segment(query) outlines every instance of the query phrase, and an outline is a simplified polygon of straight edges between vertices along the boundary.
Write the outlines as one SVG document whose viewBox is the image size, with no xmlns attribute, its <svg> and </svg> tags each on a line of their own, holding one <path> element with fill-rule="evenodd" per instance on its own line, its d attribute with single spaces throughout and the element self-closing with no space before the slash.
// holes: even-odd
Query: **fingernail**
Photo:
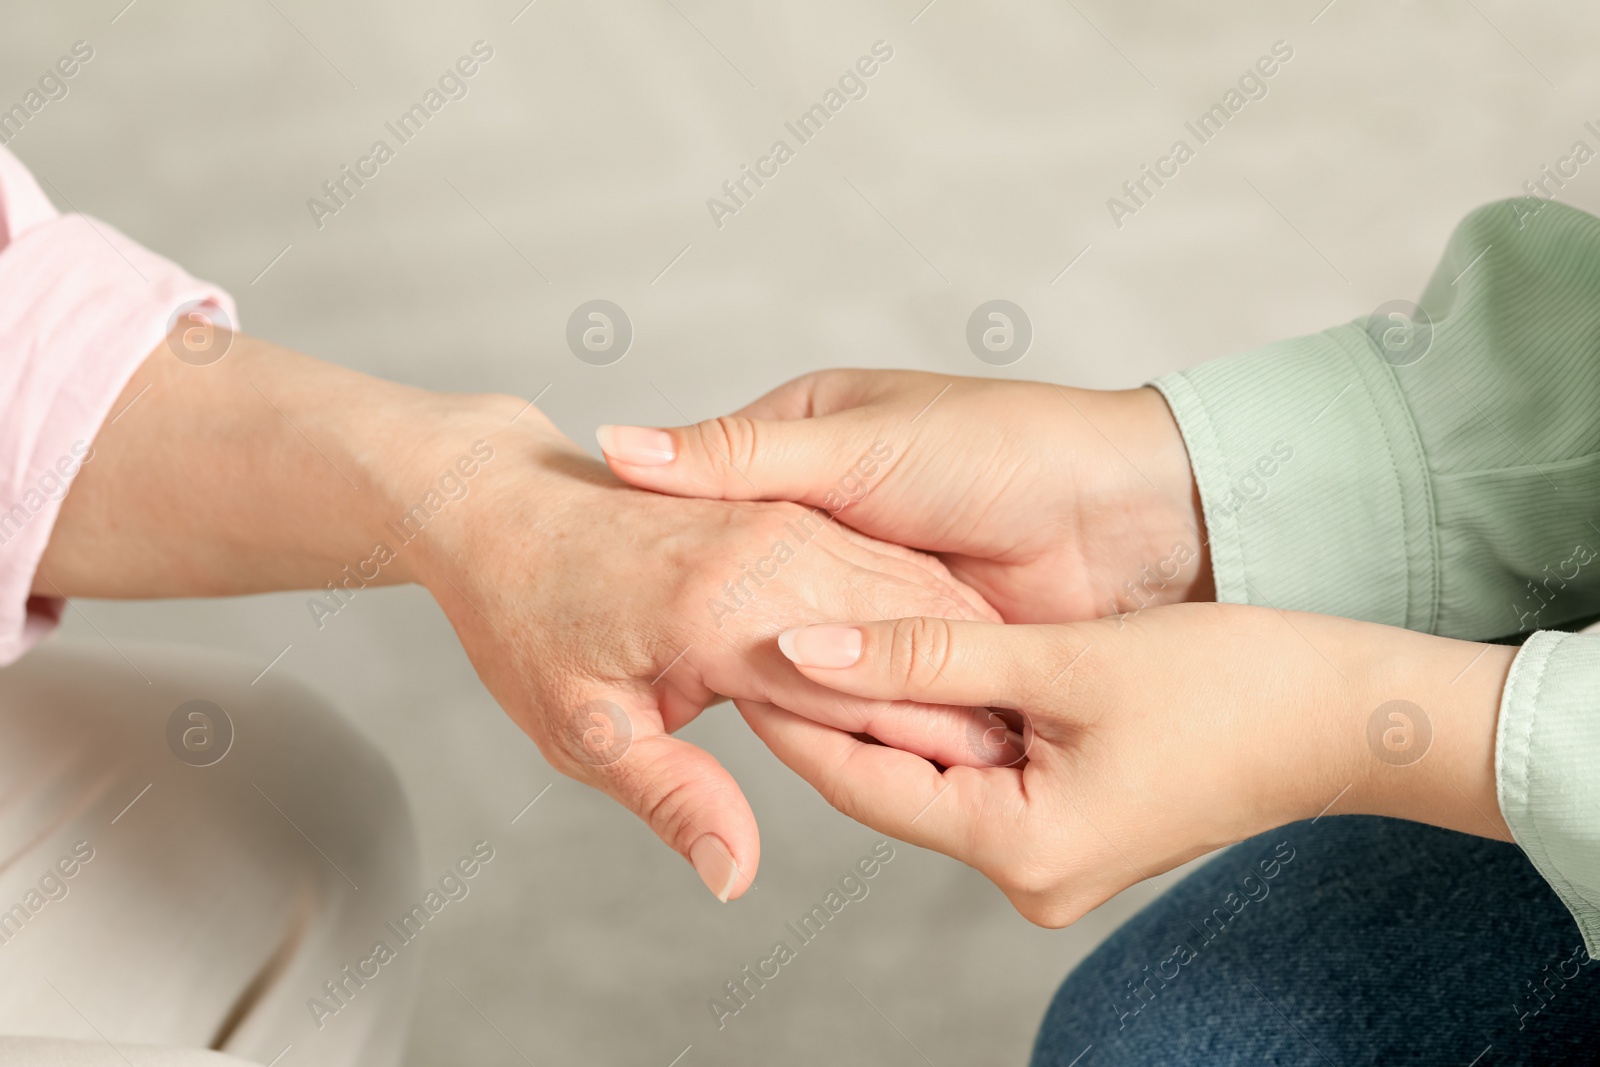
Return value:
<svg viewBox="0 0 1600 1067">
<path fill-rule="evenodd" d="M 781 633 L 777 642 L 784 655 L 797 665 L 833 669 L 850 667 L 859 660 L 862 652 L 862 636 L 860 630 L 853 627 L 821 625 L 791 629 Z"/>
<path fill-rule="evenodd" d="M 1004 749 L 999 758 L 998 765 L 1003 766 L 1011 766 L 1021 761 L 1028 753 L 1026 740 L 1022 734 L 1008 729 L 1006 733 Z"/>
<path fill-rule="evenodd" d="M 698 838 L 690 848 L 690 859 L 698 875 L 720 902 L 726 903 L 738 879 L 739 870 L 725 844 L 715 835 L 707 834 Z"/>
<path fill-rule="evenodd" d="M 676 457 L 672 437 L 664 431 L 645 427 L 603 425 L 597 428 L 596 436 L 602 450 L 607 455 L 623 463 L 642 466 L 657 466 L 669 463 Z"/>
</svg>

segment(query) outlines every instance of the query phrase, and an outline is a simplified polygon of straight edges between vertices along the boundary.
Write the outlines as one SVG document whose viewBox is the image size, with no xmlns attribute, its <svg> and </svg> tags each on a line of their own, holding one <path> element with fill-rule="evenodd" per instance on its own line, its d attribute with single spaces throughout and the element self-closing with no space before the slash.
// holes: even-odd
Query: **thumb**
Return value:
<svg viewBox="0 0 1600 1067">
<path fill-rule="evenodd" d="M 925 617 L 843 625 L 819 625 L 792 629 L 780 635 L 779 647 L 806 677 L 832 689 L 855 696 L 881 700 L 909 700 L 923 703 L 984 706 L 1007 702 L 1030 708 L 1047 704 L 1062 663 L 1070 667 L 1087 648 L 1087 642 L 1069 625 L 1009 625 Z"/>
<path fill-rule="evenodd" d="M 656 714 L 627 712 L 615 702 L 594 699 L 572 715 L 572 727 L 558 745 L 568 773 L 599 788 L 646 821 L 664 842 L 687 859 L 710 891 L 723 902 L 742 896 L 752 885 L 759 861 L 759 836 L 754 814 L 736 781 L 709 752 L 664 732 Z"/>
<path fill-rule="evenodd" d="M 686 428 L 660 429 L 630 426 L 600 426 L 596 435 L 609 467 L 618 477 L 635 486 L 669 494 L 735 500 L 791 500 L 817 507 L 840 492 L 840 481 L 850 476 L 872 478 L 892 454 L 886 445 L 875 442 L 859 415 L 849 413 L 791 420 L 764 420 L 741 415 L 722 416 Z"/>
</svg>

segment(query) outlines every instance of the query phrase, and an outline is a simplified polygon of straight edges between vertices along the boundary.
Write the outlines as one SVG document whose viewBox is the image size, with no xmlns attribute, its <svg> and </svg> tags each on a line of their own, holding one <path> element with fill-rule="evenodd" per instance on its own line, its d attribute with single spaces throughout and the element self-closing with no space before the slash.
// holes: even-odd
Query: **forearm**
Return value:
<svg viewBox="0 0 1600 1067">
<path fill-rule="evenodd" d="M 1330 649 L 1330 659 L 1342 666 L 1363 698 L 1347 703 L 1337 729 L 1318 746 L 1337 753 L 1341 737 L 1348 771 L 1337 757 L 1322 759 L 1320 785 L 1330 796 L 1348 780 L 1348 790 L 1327 806 L 1332 813 L 1365 812 L 1403 818 L 1517 843 L 1573 915 L 1591 951 L 1600 951 L 1600 790 L 1595 789 L 1595 764 L 1600 755 L 1600 717 L 1595 714 L 1600 688 L 1600 635 L 1541 632 L 1520 648 L 1474 644 L 1340 620 L 1326 620 L 1329 626 L 1345 628 L 1348 641 L 1310 635 Z M 1316 816 L 1326 803 L 1303 797 L 1291 817 Z M 1315 781 L 1302 764 L 1296 773 Z"/>
<path fill-rule="evenodd" d="M 95 438 L 90 458 L 73 481 L 33 584 L 35 594 L 131 598 L 230 595 L 341 584 L 353 572 L 367 585 L 416 581 L 431 539 L 408 540 L 468 491 L 497 445 L 514 436 L 521 446 L 557 445 L 561 438 L 538 412 L 514 397 L 441 395 L 372 378 L 244 335 L 235 335 L 226 357 L 208 366 L 190 366 L 159 345 L 134 375 Z"/>
<path fill-rule="evenodd" d="M 1070 691 L 1095 708 L 1122 701 L 1159 708 L 1153 719 L 1180 740 L 1166 757 L 1193 760 L 1196 774 L 1212 782 L 1222 810 L 1248 814 L 1230 827 L 1230 841 L 1282 825 L 1327 816 L 1366 814 L 1402 818 L 1505 841 L 1511 839 L 1496 794 L 1496 738 L 1503 692 L 1517 648 L 1455 640 L 1352 619 L 1233 604 L 1192 604 L 1158 608 L 1119 627 L 1117 620 L 1101 620 L 1102 636 L 1086 631 L 1085 680 Z M 1104 646 L 1110 649 L 1097 677 L 1088 663 Z M 1136 763 L 1155 758 L 1141 751 Z"/>
</svg>

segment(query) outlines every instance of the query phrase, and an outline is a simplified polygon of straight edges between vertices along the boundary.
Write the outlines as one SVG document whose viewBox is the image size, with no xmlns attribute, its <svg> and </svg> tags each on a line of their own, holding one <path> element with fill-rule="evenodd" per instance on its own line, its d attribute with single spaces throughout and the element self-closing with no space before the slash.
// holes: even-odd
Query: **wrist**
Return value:
<svg viewBox="0 0 1600 1067">
<path fill-rule="evenodd" d="M 1077 504 L 1081 512 L 1103 522 L 1106 517 L 1120 515 L 1124 535 L 1114 539 L 1121 557 L 1107 572 L 1112 578 L 1111 605 L 1122 612 L 1154 605 L 1215 600 L 1209 548 L 1200 495 L 1179 426 L 1163 395 L 1151 387 L 1086 395 L 1077 389 L 1067 391 L 1083 412 L 1097 408 L 1092 420 L 1115 452 L 1094 463 L 1104 472 L 1117 472 L 1111 478 L 1099 473 L 1083 482 Z"/>
<path fill-rule="evenodd" d="M 1151 485 L 1148 506 L 1154 522 L 1174 540 L 1191 539 L 1195 555 L 1193 563 L 1182 571 L 1173 591 L 1182 602 L 1215 601 L 1215 591 L 1202 501 L 1189 454 L 1177 421 L 1164 396 L 1149 386 L 1131 391 L 1131 401 L 1141 438 L 1149 442 L 1146 455 Z"/>
<path fill-rule="evenodd" d="M 472 542 L 485 527 L 504 525 L 492 517 L 509 506 L 522 513 L 560 507 L 562 479 L 558 467 L 584 457 L 540 411 L 521 398 L 498 395 L 456 395 L 419 393 L 383 412 L 379 423 L 363 433 L 364 466 L 373 486 L 372 507 L 362 521 L 374 538 L 374 552 L 390 557 L 383 569 L 391 581 L 420 583 L 436 595 L 465 579 L 461 561 L 474 557 Z M 522 536 L 533 537 L 537 523 L 526 525 Z"/>
<path fill-rule="evenodd" d="M 1348 622 L 1353 637 L 1342 665 L 1358 697 L 1346 702 L 1341 729 L 1349 756 L 1349 792 L 1332 810 L 1357 811 L 1416 821 L 1481 836 L 1510 841 L 1510 832 L 1500 811 L 1496 786 L 1495 748 L 1500 702 L 1516 648 L 1453 640 L 1369 623 Z"/>
</svg>

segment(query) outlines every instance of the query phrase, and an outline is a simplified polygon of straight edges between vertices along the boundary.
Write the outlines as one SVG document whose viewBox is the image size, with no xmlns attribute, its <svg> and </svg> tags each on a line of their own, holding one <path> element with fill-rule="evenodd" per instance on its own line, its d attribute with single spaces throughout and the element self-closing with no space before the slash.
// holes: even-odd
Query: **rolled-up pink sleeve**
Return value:
<svg viewBox="0 0 1600 1067">
<path fill-rule="evenodd" d="M 218 307 L 235 325 L 238 319 L 231 297 L 219 287 L 194 279 L 173 263 L 146 250 L 105 223 L 82 215 L 60 215 L 19 159 L 0 146 L 0 666 L 18 658 L 59 620 L 61 601 L 31 595 L 35 574 L 72 479 L 92 456 L 92 443 L 130 377 L 166 334 L 175 311 L 192 301 Z"/>
</svg>

